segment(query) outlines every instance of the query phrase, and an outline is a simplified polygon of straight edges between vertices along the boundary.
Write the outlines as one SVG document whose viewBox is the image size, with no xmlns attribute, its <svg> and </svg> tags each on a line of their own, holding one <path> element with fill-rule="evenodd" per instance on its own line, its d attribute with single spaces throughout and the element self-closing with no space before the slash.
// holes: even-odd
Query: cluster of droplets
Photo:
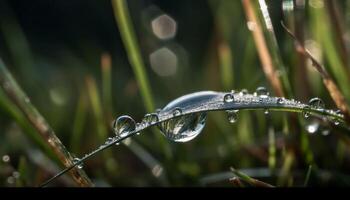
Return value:
<svg viewBox="0 0 350 200">
<path fill-rule="evenodd" d="M 208 91 L 203 92 L 198 92 L 183 96 L 171 102 L 162 109 L 157 109 L 155 113 L 146 114 L 140 123 L 136 123 L 130 116 L 124 115 L 117 118 L 114 123 L 113 127 L 117 138 L 123 138 L 136 129 L 142 129 L 155 124 L 167 138 L 176 142 L 185 142 L 193 139 L 203 130 L 206 120 L 206 112 L 183 113 L 183 109 L 191 105 L 192 102 L 196 103 L 201 101 L 205 102 L 207 100 L 218 97 L 220 93 Z M 271 102 L 281 106 L 290 104 L 303 105 L 299 102 L 294 100 L 287 100 L 282 97 L 269 97 L 269 91 L 264 87 L 258 87 L 251 96 L 246 89 L 237 92 L 233 90 L 230 92 L 223 94 L 223 103 L 228 104 L 241 103 L 239 102 L 250 103 L 250 97 L 252 101 L 256 103 L 267 103 Z M 307 105 L 303 106 L 303 116 L 307 119 L 311 114 L 312 110 L 325 111 L 325 103 L 319 98 L 312 98 Z M 238 109 L 226 109 L 227 118 L 230 123 L 235 123 L 238 119 Z M 316 126 L 311 124 L 310 126 L 306 126 L 307 132 L 313 132 Z M 159 116 L 161 115 L 166 116 L 167 119 L 159 122 Z M 264 114 L 269 114 L 269 108 L 264 108 Z M 109 138 L 106 142 L 106 144 L 113 142 L 113 138 Z M 333 119 L 335 125 L 339 124 L 339 120 Z M 333 113 L 338 115 L 341 113 L 337 112 Z"/>
</svg>

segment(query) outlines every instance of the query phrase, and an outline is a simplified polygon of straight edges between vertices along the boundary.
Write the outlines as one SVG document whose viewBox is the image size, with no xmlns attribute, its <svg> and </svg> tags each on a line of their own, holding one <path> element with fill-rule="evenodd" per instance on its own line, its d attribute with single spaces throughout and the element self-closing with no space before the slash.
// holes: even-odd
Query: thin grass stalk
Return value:
<svg viewBox="0 0 350 200">
<path fill-rule="evenodd" d="M 132 23 L 130 15 L 128 9 L 126 0 L 112 0 L 112 4 L 116 21 L 121 35 L 122 40 L 126 49 L 128 58 L 135 75 L 137 83 L 140 88 L 141 95 L 147 112 L 154 112 L 155 110 L 154 102 L 152 93 L 150 85 L 147 76 L 143 60 L 141 55 L 141 51 L 137 41 L 137 39 Z M 171 156 L 171 152 L 169 146 L 166 144 L 164 139 L 160 137 L 160 136 L 155 129 L 151 129 L 155 134 L 156 139 L 159 143 L 163 149 L 163 151 L 168 158 L 172 157 Z"/>
<path fill-rule="evenodd" d="M 282 85 L 280 78 L 279 80 L 279 75 L 275 68 L 271 55 L 269 52 L 264 36 L 261 26 L 254 11 L 254 8 L 250 0 L 242 0 L 244 10 L 245 10 L 246 15 L 248 23 L 250 23 L 253 36 L 257 49 L 260 60 L 262 64 L 262 68 L 274 91 L 277 96 L 285 96 Z"/>
<path fill-rule="evenodd" d="M 270 184 L 253 178 L 243 173 L 232 167 L 231 168 L 231 172 L 240 179 L 255 187 L 262 187 L 269 188 L 276 187 Z"/>
<path fill-rule="evenodd" d="M 22 90 L 5 66 L 5 65 L 0 58 L 0 83 L 2 88 L 7 95 L 13 102 L 23 113 L 29 121 L 37 131 L 45 142 L 49 145 L 64 166 L 68 167 L 74 164 L 73 157 L 55 134 L 53 130 L 42 115 L 38 111 L 30 101 L 29 97 Z M 91 181 L 84 171 L 84 170 L 76 168 L 71 171 L 71 175 L 73 179 L 79 186 L 83 186 L 85 187 L 89 186 L 93 186 Z"/>
<path fill-rule="evenodd" d="M 330 25 L 334 27 L 335 38 L 339 47 L 340 53 L 340 58 L 342 59 L 344 68 L 347 72 L 348 73 L 350 79 L 349 63 L 348 58 L 348 52 L 346 47 L 346 43 L 344 38 L 345 34 L 345 29 L 344 31 L 343 23 L 341 13 L 337 5 L 338 2 L 333 0 L 325 0 L 327 10 L 328 10 L 330 22 L 331 22 Z"/>
<path fill-rule="evenodd" d="M 121 35 L 122 40 L 126 49 L 128 58 L 135 75 L 137 83 L 140 88 L 141 95 L 146 107 L 147 112 L 151 112 L 155 110 L 152 94 L 151 88 L 146 74 L 145 68 L 141 54 L 139 45 L 138 45 L 135 32 L 132 24 L 130 15 L 128 11 L 127 4 L 125 0 L 112 0 L 113 7 L 116 21 Z"/>
<path fill-rule="evenodd" d="M 323 80 L 323 82 L 329 93 L 331 97 L 336 105 L 341 111 L 343 113 L 348 124 L 350 124 L 350 111 L 345 99 L 345 98 L 340 90 L 326 70 L 311 54 L 308 50 L 303 47 L 300 42 L 290 30 L 282 23 L 282 25 L 290 36 L 294 39 L 296 46 L 296 50 L 301 53 L 312 61 L 312 65 L 320 74 Z"/>
</svg>

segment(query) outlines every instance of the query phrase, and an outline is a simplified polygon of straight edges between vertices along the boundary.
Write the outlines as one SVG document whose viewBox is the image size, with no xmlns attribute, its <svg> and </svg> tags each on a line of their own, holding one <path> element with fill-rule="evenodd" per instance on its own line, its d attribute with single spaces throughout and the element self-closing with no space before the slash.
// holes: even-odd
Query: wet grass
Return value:
<svg viewBox="0 0 350 200">
<path fill-rule="evenodd" d="M 225 91 L 247 89 L 252 93 L 259 85 L 268 88 L 271 94 L 293 98 L 306 102 L 313 97 L 320 97 L 330 109 L 339 109 L 331 90 L 324 83 L 324 79 L 315 69 L 307 56 L 298 51 L 293 39 L 283 28 L 279 22 L 283 21 L 285 25 L 328 73 L 343 98 L 343 104 L 348 106 L 350 102 L 347 27 L 350 4 L 346 2 L 321 0 L 306 1 L 305 5 L 294 5 L 293 9 L 287 8 L 288 1 L 206 1 L 200 2 L 184 1 L 154 2 L 160 11 L 172 17 L 177 23 L 176 37 L 162 41 L 152 31 L 151 20 L 158 16 L 149 6 L 136 1 L 112 0 L 84 4 L 87 13 L 65 11 L 65 15 L 50 16 L 50 12 L 62 13 L 63 5 L 33 15 L 25 4 L 6 1 L 0 2 L 0 56 L 18 84 L 30 98 L 32 105 L 42 116 L 68 151 L 79 157 L 95 148 L 114 134 L 111 128 L 112 120 L 123 113 L 140 122 L 144 115 L 164 106 L 176 97 L 196 91 L 211 90 Z M 301 114 L 295 115 L 285 112 L 272 112 L 265 116 L 264 110 L 240 111 L 237 122 L 230 124 L 225 113 L 209 113 L 203 133 L 192 141 L 182 144 L 168 141 L 155 129 L 133 137 L 131 142 L 111 148 L 87 161 L 82 168 L 97 186 L 186 186 L 201 185 L 203 177 L 212 176 L 206 186 L 245 187 L 260 183 L 276 186 L 348 186 L 350 182 L 348 171 L 349 164 L 349 131 L 321 119 L 312 117 L 305 119 Z M 36 186 L 55 174 L 62 166 L 60 161 L 36 128 L 13 98 L 2 88 L 0 92 L 0 156 L 0 186 Z M 170 76 L 159 76 L 150 65 L 149 54 L 162 47 L 170 49 L 177 57 L 176 73 Z M 69 175 L 54 181 L 51 186 L 76 186 Z M 247 24 L 253 14 L 261 30 L 258 34 L 248 29 Z M 306 127 L 315 120 L 320 128 L 313 134 L 308 133 Z M 25 19 L 29 16 L 36 16 L 28 20 L 38 20 L 35 26 Z M 265 25 L 270 18 L 273 30 Z M 329 129 L 329 134 L 323 136 L 322 129 Z M 274 74 L 267 73 L 269 67 L 273 68 Z M 5 155 L 9 155 L 10 161 L 3 161 Z M 46 30 L 46 36 L 37 30 Z M 260 46 L 263 39 L 266 47 Z M 230 173 L 230 167 L 237 169 Z M 267 4 L 267 9 L 260 6 Z M 38 5 L 36 9 L 44 9 Z M 195 6 L 195 10 L 187 9 Z"/>
</svg>

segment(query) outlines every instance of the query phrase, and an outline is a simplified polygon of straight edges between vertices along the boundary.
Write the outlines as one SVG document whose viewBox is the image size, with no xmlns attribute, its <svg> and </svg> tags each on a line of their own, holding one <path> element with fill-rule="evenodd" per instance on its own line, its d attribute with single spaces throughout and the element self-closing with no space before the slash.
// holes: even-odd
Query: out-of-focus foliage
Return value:
<svg viewBox="0 0 350 200">
<path fill-rule="evenodd" d="M 2 0 L 0 4 L 0 56 L 35 106 L 44 116 L 68 150 L 79 157 L 99 146 L 108 135 L 112 136 L 111 123 L 115 117 L 126 113 L 139 122 L 147 111 L 147 106 L 143 101 L 138 81 L 130 64 L 115 18 L 111 0 L 83 1 L 38 0 L 34 1 Z M 241 111 L 235 124 L 230 124 L 224 112 L 210 113 L 205 127 L 200 136 L 187 143 L 174 143 L 158 136 L 159 132 L 150 130 L 133 138 L 133 142 L 111 148 L 84 163 L 84 169 L 97 186 L 233 186 L 228 180 L 233 177 L 230 167 L 237 169 L 252 177 L 276 186 L 300 186 L 304 184 L 309 165 L 313 165 L 307 185 L 350 186 L 350 159 L 348 131 L 322 123 L 313 118 L 293 120 L 291 114 L 270 112 L 267 116 L 263 111 Z M 267 87 L 272 95 L 271 86 L 264 75 L 250 28 L 252 24 L 248 22 L 241 1 L 220 0 L 194 1 L 129 0 L 128 7 L 145 68 L 144 76 L 148 78 L 155 107 L 160 108 L 179 96 L 196 91 L 207 90 L 225 91 L 246 89 L 253 92 L 260 85 Z M 349 103 L 350 98 L 349 87 L 350 80 L 348 60 L 350 1 L 333 1 L 338 18 L 333 18 L 328 0 L 312 0 L 278 1 L 266 0 L 269 12 L 275 32 L 278 46 L 269 45 L 270 51 L 278 53 L 286 70 L 280 73 L 286 73 L 295 99 L 305 101 L 316 96 L 322 98 L 328 108 L 336 108 L 318 73 L 312 67 L 310 62 L 296 53 L 293 42 L 280 25 L 281 20 L 305 42 L 305 46 L 324 65 L 341 89 Z M 26 119 L 0 89 L 0 186 L 33 186 L 39 184 L 59 171 L 58 161 L 48 152 Z M 75 186 L 69 176 L 64 176 L 51 185 L 57 186 Z M 267 34 L 266 29 L 258 3 L 253 5 Z M 318 124 L 316 132 L 309 134 L 311 125 Z M 335 27 L 338 22 L 342 26 L 340 35 Z"/>
</svg>

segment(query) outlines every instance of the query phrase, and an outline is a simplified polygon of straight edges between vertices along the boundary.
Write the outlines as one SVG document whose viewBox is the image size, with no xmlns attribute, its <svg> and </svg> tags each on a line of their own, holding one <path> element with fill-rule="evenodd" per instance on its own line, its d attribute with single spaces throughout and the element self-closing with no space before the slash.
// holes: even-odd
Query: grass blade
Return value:
<svg viewBox="0 0 350 200">
<path fill-rule="evenodd" d="M 252 31 L 253 36 L 258 52 L 259 57 L 261 61 L 263 70 L 272 87 L 274 91 L 277 96 L 285 96 L 282 85 L 277 72 L 274 65 L 271 54 L 269 52 L 264 36 L 263 31 L 255 13 L 253 5 L 250 0 L 243 0 L 243 7 L 245 11 L 247 18 L 248 23 L 252 25 L 251 29 Z"/>
<path fill-rule="evenodd" d="M 324 67 L 313 57 L 309 51 L 302 46 L 300 42 L 290 30 L 282 23 L 282 25 L 289 35 L 295 40 L 296 46 L 296 50 L 301 53 L 312 61 L 312 66 L 316 67 L 315 68 L 320 74 L 323 80 L 323 82 L 329 93 L 336 105 L 341 111 L 343 113 L 348 124 L 350 124 L 350 111 L 345 99 L 345 98 L 341 92 L 338 88 L 338 87 L 333 80 Z"/>
<path fill-rule="evenodd" d="M 155 109 L 153 101 L 151 88 L 148 79 L 146 75 L 145 68 L 142 58 L 139 46 L 137 42 L 136 35 L 132 26 L 131 18 L 127 8 L 127 4 L 125 0 L 112 0 L 112 3 L 115 15 L 115 18 L 117 22 L 120 33 L 126 49 L 128 58 L 131 65 L 134 71 L 138 85 L 140 88 L 141 95 L 145 104 L 147 112 L 151 112 Z"/>
<path fill-rule="evenodd" d="M 60 160 L 64 166 L 69 167 L 74 163 L 72 155 L 68 152 L 66 148 L 61 142 L 44 118 L 31 103 L 28 97 L 22 90 L 5 66 L 5 65 L 0 58 L 0 82 L 1 86 L 7 95 L 17 106 L 24 114 L 43 139 L 48 143 Z M 71 173 L 72 177 L 78 185 L 83 186 L 92 186 L 93 184 L 82 169 L 74 169 Z"/>
<path fill-rule="evenodd" d="M 264 187 L 269 188 L 276 187 L 272 185 L 256 179 L 252 178 L 249 176 L 239 171 L 232 167 L 230 168 L 232 172 L 232 173 L 240 179 L 246 182 L 255 187 Z"/>
<path fill-rule="evenodd" d="M 312 165 L 309 165 L 306 176 L 304 183 L 304 187 L 306 187 L 308 184 L 310 177 L 312 169 Z"/>
</svg>

